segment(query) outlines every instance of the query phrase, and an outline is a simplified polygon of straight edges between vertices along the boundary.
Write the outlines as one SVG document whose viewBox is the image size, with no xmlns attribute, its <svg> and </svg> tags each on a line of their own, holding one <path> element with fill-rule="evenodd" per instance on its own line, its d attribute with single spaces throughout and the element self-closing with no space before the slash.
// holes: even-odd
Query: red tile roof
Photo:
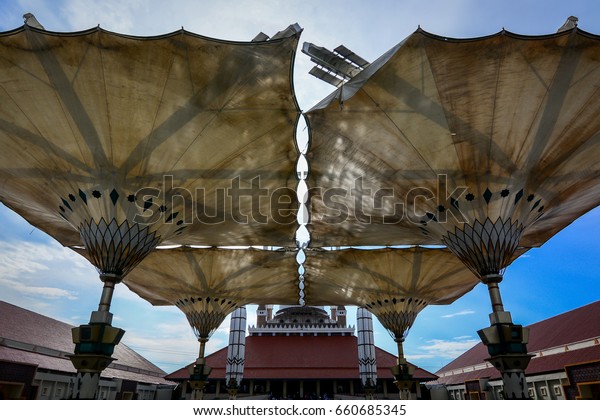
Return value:
<svg viewBox="0 0 600 420">
<path fill-rule="evenodd" d="M 71 330 L 73 326 L 2 301 L 0 301 L 0 337 L 6 340 L 6 345 L 0 345 L 0 360 L 4 360 L 35 365 L 39 368 L 69 373 L 76 372 L 71 362 L 63 356 L 74 352 Z M 134 376 L 138 382 L 153 383 L 170 383 L 164 379 L 165 372 L 122 343 L 115 347 L 113 357 L 117 359 L 114 363 L 125 366 L 126 370 L 108 367 L 101 376 L 132 380 Z"/>
<path fill-rule="evenodd" d="M 306 336 L 250 336 L 245 339 L 246 355 L 244 371 L 244 379 L 359 379 L 357 340 L 356 336 Z M 207 356 L 207 364 L 213 369 L 209 378 L 225 378 L 227 347 Z M 396 356 L 376 347 L 376 354 L 379 378 L 392 378 L 390 368 L 396 364 Z M 190 377 L 186 367 L 165 376 L 168 380 L 182 380 Z M 415 372 L 415 378 L 424 381 L 434 380 L 436 376 L 418 367 Z"/>
<path fill-rule="evenodd" d="M 560 347 L 570 344 L 600 337 L 600 300 L 587 305 L 530 325 L 530 338 L 527 348 L 530 353 L 535 353 L 546 349 Z M 491 368 L 442 377 L 442 373 L 457 370 L 484 363 L 489 356 L 486 347 L 481 342 L 435 373 L 441 377 L 436 383 L 454 384 L 463 383 L 465 380 L 483 378 L 487 377 L 493 379 L 501 377 L 496 369 Z M 565 365 L 578 363 L 583 361 L 600 360 L 600 345 L 596 344 L 594 346 L 541 357 L 534 357 L 526 370 L 527 375 L 559 371 L 563 370 Z"/>
<path fill-rule="evenodd" d="M 600 345 L 594 345 L 594 346 L 562 353 L 541 357 L 534 357 L 526 370 L 526 375 L 532 375 L 555 372 L 564 370 L 565 366 L 577 363 L 583 361 L 589 361 L 600 360 Z M 446 377 L 441 377 L 435 381 L 438 384 L 461 384 L 469 380 L 486 378 L 491 379 L 500 379 L 500 372 L 494 368 L 487 368 L 453 375 Z"/>
<path fill-rule="evenodd" d="M 33 365 L 43 369 L 68 373 L 76 373 L 76 370 L 70 360 L 18 349 L 0 346 L 0 360 L 15 363 Z"/>
</svg>

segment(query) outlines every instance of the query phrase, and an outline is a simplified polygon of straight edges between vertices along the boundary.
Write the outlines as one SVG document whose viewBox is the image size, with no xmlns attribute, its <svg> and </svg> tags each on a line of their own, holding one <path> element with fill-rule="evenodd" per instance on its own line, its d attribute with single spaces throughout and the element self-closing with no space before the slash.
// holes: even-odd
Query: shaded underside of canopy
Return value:
<svg viewBox="0 0 600 420">
<path fill-rule="evenodd" d="M 399 306 L 417 300 L 425 305 L 432 304 L 450 304 L 476 286 L 479 280 L 447 249 L 437 248 L 411 247 L 367 250 L 356 249 L 324 250 L 308 250 L 305 263 L 306 303 L 313 306 L 332 305 L 347 305 L 367 307 L 377 314 L 377 307 Z M 214 301 L 227 300 L 239 306 L 250 304 L 272 304 L 297 305 L 298 281 L 296 251 L 282 250 L 207 248 L 180 247 L 172 249 L 157 249 L 149 254 L 143 261 L 124 278 L 123 282 L 128 288 L 153 305 L 175 305 L 178 301 L 195 299 L 205 302 L 207 297 Z"/>
<path fill-rule="evenodd" d="M 78 230 L 83 220 L 117 219 L 118 223 L 142 215 L 149 224 L 161 223 L 166 228 L 156 228 L 163 243 L 218 245 L 293 245 L 296 201 L 291 196 L 295 187 L 295 126 L 299 114 L 291 78 L 299 32 L 290 37 L 258 42 L 231 42 L 206 38 L 184 31 L 148 38 L 124 36 L 97 29 L 75 33 L 53 33 L 26 26 L 0 35 L 0 201 L 67 247 L 82 244 Z M 271 199 L 284 195 L 277 205 L 282 217 L 274 221 Z"/>
<path fill-rule="evenodd" d="M 272 251 L 251 248 L 245 249 L 201 248 L 182 247 L 173 249 L 157 249 L 150 254 L 122 280 L 128 288 L 153 305 L 174 305 L 180 301 L 188 302 L 192 300 L 219 306 L 223 300 L 234 303 L 231 308 L 248 304 L 270 304 L 274 302 L 293 305 L 297 303 L 298 289 L 297 265 L 294 252 L 284 250 Z"/>
<path fill-rule="evenodd" d="M 504 32 L 484 38 L 461 40 L 443 38 L 418 30 L 307 113 L 311 133 L 310 160 L 311 222 L 309 227 L 312 246 L 420 244 L 441 244 L 443 235 L 467 224 L 501 221 L 521 224 L 524 229 L 520 245 L 526 247 L 539 246 L 577 218 L 600 203 L 600 37 L 575 29 L 564 33 L 538 37 L 522 36 Z"/>
<path fill-rule="evenodd" d="M 376 316 L 380 308 L 390 309 L 395 306 L 399 308 L 404 304 L 418 300 L 424 304 L 449 304 L 465 294 L 478 284 L 478 280 L 458 258 L 445 248 L 409 247 L 411 248 L 390 248 L 366 250 L 362 249 L 318 250 L 308 250 L 304 265 L 306 270 L 306 302 L 310 305 L 355 305 L 369 308 Z"/>
</svg>

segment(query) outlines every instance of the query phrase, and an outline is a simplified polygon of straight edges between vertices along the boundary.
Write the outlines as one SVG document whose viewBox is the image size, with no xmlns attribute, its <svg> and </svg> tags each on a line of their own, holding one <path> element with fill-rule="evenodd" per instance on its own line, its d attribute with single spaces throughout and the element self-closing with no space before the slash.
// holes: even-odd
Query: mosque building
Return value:
<svg viewBox="0 0 600 420">
<path fill-rule="evenodd" d="M 249 327 L 244 342 L 243 378 L 239 383 L 238 398 L 283 398 L 288 399 L 364 398 L 371 391 L 377 399 L 398 399 L 398 393 L 390 368 L 398 363 L 395 356 L 373 345 L 372 321 L 370 331 L 362 327 L 359 318 L 359 329 L 347 324 L 347 314 L 345 306 L 331 306 L 329 313 L 321 306 L 279 306 L 276 312 L 273 305 L 259 305 L 256 314 L 256 325 Z M 227 398 L 227 371 L 234 359 L 228 351 L 235 344 L 230 341 L 230 345 L 221 349 L 206 357 L 206 364 L 212 368 L 204 398 Z M 425 383 L 436 379 L 435 375 L 417 367 L 414 374 L 415 382 L 420 385 L 413 389 L 413 398 L 429 398 Z M 183 383 L 189 379 L 188 365 L 164 377 L 170 381 Z M 370 371 L 375 387 L 372 391 L 366 383 L 365 373 Z M 182 399 L 191 390 L 184 387 L 178 387 Z"/>
</svg>

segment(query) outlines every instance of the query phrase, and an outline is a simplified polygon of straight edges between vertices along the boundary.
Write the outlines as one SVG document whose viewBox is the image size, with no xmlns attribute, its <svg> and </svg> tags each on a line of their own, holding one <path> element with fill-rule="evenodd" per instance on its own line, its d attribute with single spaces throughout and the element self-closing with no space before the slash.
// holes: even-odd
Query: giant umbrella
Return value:
<svg viewBox="0 0 600 420">
<path fill-rule="evenodd" d="M 471 290 L 478 284 L 478 279 L 446 248 L 428 248 L 416 246 L 405 248 L 389 248 L 369 250 L 348 248 L 339 250 L 308 250 L 305 264 L 307 291 L 306 301 L 310 304 L 326 304 L 334 302 L 366 308 L 375 315 L 397 344 L 398 352 L 398 365 L 392 369 L 402 399 L 410 398 L 410 389 L 413 385 L 411 368 L 404 355 L 403 344 L 419 312 L 429 305 L 442 305 L 451 303 Z"/>
<path fill-rule="evenodd" d="M 503 373 L 506 398 L 527 398 L 523 372 L 529 360 L 526 349 L 527 331 L 513 324 L 510 313 L 504 310 L 498 286 L 518 247 L 538 247 L 570 223 L 600 203 L 600 94 L 600 37 L 577 29 L 544 36 L 523 36 L 504 31 L 488 37 L 472 39 L 449 39 L 418 30 L 306 113 L 312 134 L 310 157 L 313 184 L 311 237 L 313 245 L 358 245 L 433 244 L 446 245 L 489 289 L 493 310 L 490 328 L 479 332 L 489 349 L 492 363 Z"/>
<path fill-rule="evenodd" d="M 299 33 L 297 24 L 271 39 L 253 42 L 232 42 L 206 38 L 183 30 L 155 37 L 136 37 L 112 33 L 99 28 L 73 33 L 56 33 L 26 25 L 0 35 L 0 201 L 65 246 L 85 248 L 85 255 L 98 270 L 104 286 L 98 310 L 93 312 L 89 324 L 73 332 L 76 345 L 74 361 L 79 373 L 77 397 L 92 397 L 101 370 L 112 360 L 110 356 L 124 331 L 111 327 L 110 303 L 114 287 L 158 244 L 275 245 L 292 243 L 291 215 L 295 200 L 278 199 L 291 191 L 287 187 L 293 183 L 294 135 L 298 109 L 290 77 Z M 279 211 L 274 219 L 270 212 L 270 197 L 277 197 Z"/>
<path fill-rule="evenodd" d="M 181 247 L 174 249 L 157 249 L 151 253 L 122 281 L 135 293 L 154 305 L 175 305 L 184 313 L 199 343 L 199 355 L 191 371 L 190 381 L 194 389 L 195 398 L 200 399 L 210 371 L 205 362 L 205 346 L 213 333 L 221 324 L 227 315 L 248 304 L 267 304 L 274 302 L 285 304 L 296 304 L 298 294 L 298 280 L 295 250 L 234 249 Z M 228 383 L 228 387 L 235 388 L 240 384 Z"/>
</svg>

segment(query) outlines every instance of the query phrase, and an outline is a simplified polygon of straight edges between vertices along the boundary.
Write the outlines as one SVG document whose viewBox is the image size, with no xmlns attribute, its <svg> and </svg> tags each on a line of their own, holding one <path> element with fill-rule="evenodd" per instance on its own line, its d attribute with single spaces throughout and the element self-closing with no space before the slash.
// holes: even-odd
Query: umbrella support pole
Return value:
<svg viewBox="0 0 600 420">
<path fill-rule="evenodd" d="M 199 356 L 194 365 L 191 365 L 188 369 L 190 376 L 189 382 L 192 389 L 191 400 L 202 400 L 204 397 L 204 392 L 205 388 L 208 383 L 208 378 L 212 369 L 206 363 L 204 355 L 205 355 L 205 348 L 208 337 L 199 337 L 198 340 L 200 344 L 199 351 Z"/>
<path fill-rule="evenodd" d="M 77 375 L 73 387 L 71 399 L 97 399 L 98 388 L 101 372 L 115 360 L 112 356 L 115 347 L 120 341 L 125 331 L 111 325 L 112 315 L 109 311 L 115 285 L 122 279 L 118 276 L 102 274 L 101 279 L 104 283 L 102 294 L 99 305 L 98 310 L 92 312 L 89 323 L 72 329 L 72 337 L 75 348 L 74 354 L 70 355 L 70 359 L 77 371 Z"/>
<path fill-rule="evenodd" d="M 391 368 L 392 373 L 394 377 L 394 383 L 398 389 L 399 393 L 399 400 L 412 400 L 412 390 L 416 388 L 416 382 L 413 378 L 415 367 L 407 362 L 406 358 L 404 357 L 403 346 L 403 339 L 395 339 L 398 347 L 398 354 L 397 365 Z"/>
<path fill-rule="evenodd" d="M 529 329 L 513 323 L 510 312 L 504 310 L 499 288 L 499 284 L 502 280 L 502 275 L 489 275 L 482 277 L 482 282 L 487 285 L 493 311 L 490 315 L 491 326 L 478 331 L 479 336 L 488 349 L 490 356 L 486 361 L 490 363 L 501 373 L 504 385 L 502 392 L 504 399 L 530 399 L 525 375 L 525 371 L 532 357 L 527 351 L 526 345 L 529 337 Z"/>
</svg>

